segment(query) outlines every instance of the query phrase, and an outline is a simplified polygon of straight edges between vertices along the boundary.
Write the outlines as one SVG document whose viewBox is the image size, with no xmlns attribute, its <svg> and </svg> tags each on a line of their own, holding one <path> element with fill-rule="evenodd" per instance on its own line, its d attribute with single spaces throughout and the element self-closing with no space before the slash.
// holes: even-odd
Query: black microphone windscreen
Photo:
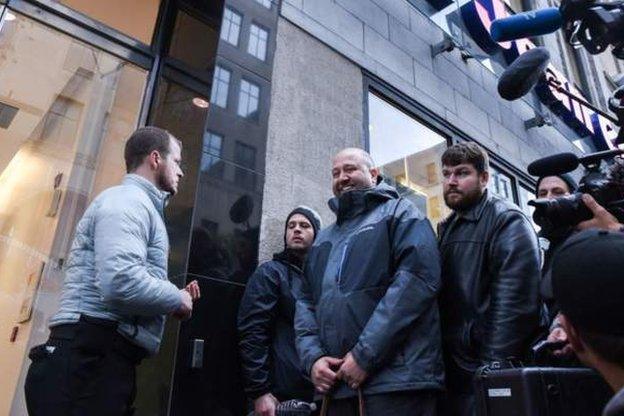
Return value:
<svg viewBox="0 0 624 416">
<path fill-rule="evenodd" d="M 518 99 L 528 93 L 537 83 L 540 77 L 548 64 L 550 57 L 548 50 L 542 47 L 537 47 L 526 52 L 521 55 L 504 71 L 499 80 L 498 85 L 498 91 L 500 96 L 505 99 L 510 101 Z"/>
<path fill-rule="evenodd" d="M 561 153 L 539 159 L 529 164 L 527 170 L 530 175 L 541 177 L 558 175 L 572 171 L 578 167 L 579 163 L 578 157 L 573 153 Z"/>
</svg>

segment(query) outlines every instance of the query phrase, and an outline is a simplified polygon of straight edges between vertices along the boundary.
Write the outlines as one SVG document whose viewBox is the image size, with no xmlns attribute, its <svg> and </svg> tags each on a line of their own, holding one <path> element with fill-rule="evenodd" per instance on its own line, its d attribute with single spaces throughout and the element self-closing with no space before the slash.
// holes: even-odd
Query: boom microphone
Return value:
<svg viewBox="0 0 624 416">
<path fill-rule="evenodd" d="M 554 176 L 575 170 L 579 164 L 579 158 L 573 153 L 561 153 L 539 159 L 529 164 L 527 170 L 529 174 L 537 177 Z"/>
<path fill-rule="evenodd" d="M 541 47 L 537 47 L 526 52 L 521 55 L 504 71 L 499 80 L 498 85 L 498 91 L 500 96 L 505 99 L 511 101 L 519 98 L 525 95 L 535 86 L 549 62 L 550 55 L 547 49 Z"/>
<path fill-rule="evenodd" d="M 528 37 L 538 36 L 554 32 L 563 26 L 563 17 L 558 8 L 552 7 L 535 11 L 529 11 L 498 19 L 493 21 L 490 30 L 492 39 L 498 42 L 508 41 Z"/>
</svg>

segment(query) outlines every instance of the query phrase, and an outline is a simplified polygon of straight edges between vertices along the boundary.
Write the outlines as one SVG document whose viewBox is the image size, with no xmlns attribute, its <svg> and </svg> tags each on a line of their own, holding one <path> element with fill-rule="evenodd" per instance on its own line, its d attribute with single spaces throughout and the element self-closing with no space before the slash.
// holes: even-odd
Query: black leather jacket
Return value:
<svg viewBox="0 0 624 416">
<path fill-rule="evenodd" d="M 540 310 L 538 290 L 540 278 L 540 258 L 537 236 L 528 219 L 518 207 L 497 197 L 488 195 L 487 190 L 479 203 L 469 211 L 461 214 L 454 213 L 439 225 L 440 248 L 442 263 L 442 288 L 440 302 L 444 351 L 447 359 L 447 368 L 459 368 L 467 372 L 474 372 L 480 365 L 512 358 L 521 358 L 526 354 L 529 344 L 538 333 Z M 449 358 L 454 361 L 449 365 Z"/>
</svg>

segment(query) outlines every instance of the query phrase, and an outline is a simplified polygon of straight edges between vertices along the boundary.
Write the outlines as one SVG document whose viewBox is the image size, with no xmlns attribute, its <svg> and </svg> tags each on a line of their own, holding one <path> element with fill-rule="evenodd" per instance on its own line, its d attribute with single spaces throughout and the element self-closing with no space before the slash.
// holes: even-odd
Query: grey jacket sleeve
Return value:
<svg viewBox="0 0 624 416">
<path fill-rule="evenodd" d="M 496 223 L 496 230 L 491 242 L 489 258 L 492 281 L 490 288 L 490 307 L 485 318 L 485 330 L 483 342 L 482 359 L 485 362 L 513 357 L 518 358 L 522 356 L 528 340 L 534 333 L 538 325 L 539 315 L 538 289 L 540 276 L 540 258 L 537 237 L 528 219 L 519 211 L 506 211 Z"/>
<path fill-rule="evenodd" d="M 395 272 L 390 285 L 366 325 L 357 343 L 351 351 L 357 363 L 365 370 L 369 372 L 379 367 L 405 339 L 412 324 L 426 311 L 437 306 L 435 301 L 440 287 L 440 261 L 436 237 L 429 221 L 418 217 L 417 210 L 408 202 L 401 199 L 392 225 L 391 238 L 391 257 L 394 262 Z"/>
<path fill-rule="evenodd" d="M 146 209 L 136 204 L 121 203 L 107 203 L 100 206 L 95 217 L 94 246 L 95 271 L 103 299 L 115 309 L 127 314 L 149 316 L 174 312 L 181 306 L 181 297 L 178 288 L 169 281 L 150 275 L 147 265 L 147 251 L 149 235 L 149 214 Z"/>
<path fill-rule="evenodd" d="M 296 348 L 304 370 L 306 375 L 310 377 L 312 367 L 317 360 L 323 356 L 327 355 L 322 346 L 319 336 L 319 329 L 316 318 L 316 309 L 313 301 L 309 279 L 309 267 L 306 265 L 302 279 L 302 285 L 301 289 L 297 295 L 295 318 L 294 322 L 296 337 Z"/>
</svg>

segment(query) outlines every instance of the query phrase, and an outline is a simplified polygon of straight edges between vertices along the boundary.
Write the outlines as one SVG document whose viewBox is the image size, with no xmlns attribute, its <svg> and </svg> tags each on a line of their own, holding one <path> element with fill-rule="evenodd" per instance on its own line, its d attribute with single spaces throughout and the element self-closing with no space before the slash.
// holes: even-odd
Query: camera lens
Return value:
<svg viewBox="0 0 624 416">
<path fill-rule="evenodd" d="M 536 224 L 545 229 L 550 230 L 568 226 L 573 226 L 584 220 L 591 218 L 591 213 L 585 206 L 582 201 L 582 193 L 575 193 L 570 195 L 551 199 L 538 199 L 529 202 L 529 205 L 536 207 L 533 217 Z"/>
</svg>

